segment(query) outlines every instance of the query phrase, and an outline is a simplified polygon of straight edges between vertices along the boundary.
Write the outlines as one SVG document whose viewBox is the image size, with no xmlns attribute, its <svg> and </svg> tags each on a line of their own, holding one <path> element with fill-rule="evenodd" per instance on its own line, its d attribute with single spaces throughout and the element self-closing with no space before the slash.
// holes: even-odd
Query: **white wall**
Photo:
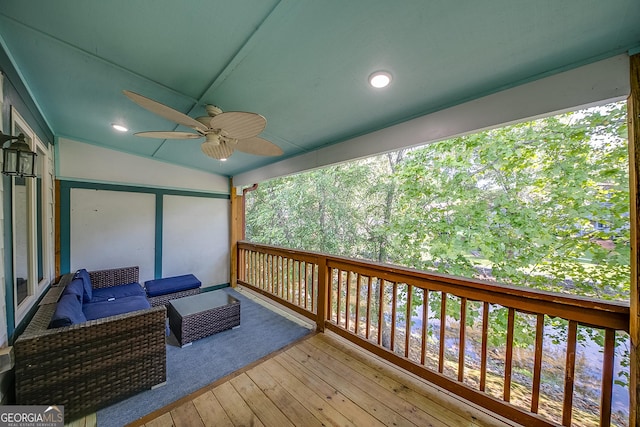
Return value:
<svg viewBox="0 0 640 427">
<path fill-rule="evenodd" d="M 201 280 L 203 287 L 220 284 L 229 283 L 229 225 L 230 205 L 229 200 L 182 196 L 163 196 L 163 276 L 172 276 L 192 273 Z"/>
<path fill-rule="evenodd" d="M 229 182 L 227 177 L 209 173 L 129 154 L 63 138 L 59 138 L 58 143 L 58 151 L 59 155 L 57 175 L 58 179 L 73 179 L 96 182 L 103 182 L 140 185 L 153 187 L 185 189 L 229 194 Z"/>
<path fill-rule="evenodd" d="M 70 206 L 60 209 L 69 209 L 70 227 L 69 267 L 71 272 L 80 268 L 92 270 L 139 265 L 141 282 L 154 278 L 156 269 L 156 253 L 162 249 L 162 277 L 194 273 L 207 286 L 229 283 L 229 232 L 230 210 L 228 178 L 70 140 L 59 139 L 57 179 L 70 182 Z M 162 213 L 162 248 L 156 248 L 156 212 Z M 95 183 L 98 189 L 79 188 L 86 182 Z M 156 206 L 158 193 L 161 198 L 161 206 Z M 137 186 L 128 192 L 127 186 Z M 72 187 L 78 181 L 77 188 Z"/>
<path fill-rule="evenodd" d="M 154 279 L 155 239 L 155 195 L 151 194 L 85 189 L 71 189 L 70 250 L 71 272 L 85 267 L 88 271 L 136 265 L 140 267 L 140 281 Z"/>
</svg>

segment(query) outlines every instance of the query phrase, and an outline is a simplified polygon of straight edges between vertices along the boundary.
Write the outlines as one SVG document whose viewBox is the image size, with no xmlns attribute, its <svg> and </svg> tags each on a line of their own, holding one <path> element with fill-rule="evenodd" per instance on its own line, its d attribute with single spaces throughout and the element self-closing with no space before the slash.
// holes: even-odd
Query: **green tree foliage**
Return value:
<svg viewBox="0 0 640 427">
<path fill-rule="evenodd" d="M 393 153 L 273 180 L 262 184 L 247 200 L 247 237 L 263 243 L 394 263 L 421 269 L 606 299 L 628 299 L 629 279 L 628 155 L 626 140 L 626 105 L 618 103 L 537 120 L 434 143 L 415 149 Z"/>
<path fill-rule="evenodd" d="M 470 277 L 481 277 L 479 266 L 486 266 L 498 282 L 596 297 L 626 299 L 629 291 L 628 160 L 626 141 L 626 117 L 623 103 L 538 120 L 435 143 L 411 152 L 398 168 L 397 175 L 399 186 L 393 220 L 386 231 L 396 252 L 391 256 L 403 264 L 423 269 Z"/>
</svg>

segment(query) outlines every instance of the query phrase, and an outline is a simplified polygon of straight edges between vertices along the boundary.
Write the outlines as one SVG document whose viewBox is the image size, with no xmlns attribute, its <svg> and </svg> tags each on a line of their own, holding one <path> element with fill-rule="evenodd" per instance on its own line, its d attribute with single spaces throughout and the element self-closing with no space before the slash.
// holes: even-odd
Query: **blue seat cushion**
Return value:
<svg viewBox="0 0 640 427">
<path fill-rule="evenodd" d="M 110 301 L 103 301 L 87 303 L 83 304 L 82 310 L 87 320 L 93 320 L 134 311 L 146 309 L 151 307 L 146 297 L 142 296 L 129 296 Z"/>
<path fill-rule="evenodd" d="M 84 322 L 87 320 L 82 308 L 82 304 L 77 295 L 71 294 L 63 294 L 58 302 L 55 310 L 49 324 L 49 328 L 56 328 L 68 326 L 75 324 Z"/>
<path fill-rule="evenodd" d="M 145 284 L 146 291 L 148 296 L 153 297 L 201 287 L 201 282 L 192 274 L 185 275 L 177 276 L 146 281 Z"/>
<path fill-rule="evenodd" d="M 92 298 L 92 293 L 93 289 L 89 274 L 86 269 L 81 269 L 76 272 L 75 278 L 79 278 L 83 281 L 84 289 L 83 298 L 83 302 L 90 302 Z"/>
<path fill-rule="evenodd" d="M 84 289 L 84 284 L 82 279 L 77 278 L 72 280 L 65 288 L 62 293 L 62 295 L 69 295 L 67 294 L 75 295 L 79 301 L 83 301 Z"/>
<path fill-rule="evenodd" d="M 130 296 L 141 296 L 146 297 L 145 289 L 138 283 L 132 283 L 128 284 L 120 285 L 109 287 L 93 289 L 93 296 L 90 303 L 105 301 L 122 298 Z"/>
</svg>

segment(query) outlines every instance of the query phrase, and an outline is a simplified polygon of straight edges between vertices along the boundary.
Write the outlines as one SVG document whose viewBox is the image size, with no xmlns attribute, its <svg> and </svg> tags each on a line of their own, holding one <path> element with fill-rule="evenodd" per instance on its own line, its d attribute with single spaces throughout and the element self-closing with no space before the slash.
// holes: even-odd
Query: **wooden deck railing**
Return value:
<svg viewBox="0 0 640 427">
<path fill-rule="evenodd" d="M 616 333 L 629 330 L 629 305 L 494 284 L 370 262 L 245 242 L 238 242 L 238 283 L 264 294 L 316 322 L 318 330 L 328 329 L 395 364 L 487 409 L 527 426 L 571 425 L 577 411 L 574 405 L 578 338 L 589 332 L 604 335 L 603 345 L 594 344 L 602 354 L 599 412 L 595 423 L 604 426 L 610 426 Z M 527 336 L 532 343 L 530 381 L 516 380 L 514 354 L 520 351 Z M 561 376 L 562 391 L 559 399 L 546 395 L 542 388 L 543 378 Z M 563 358 L 548 352 L 549 331 L 564 334 Z M 492 322 L 500 322 L 506 326 L 505 337 L 491 336 Z"/>
</svg>

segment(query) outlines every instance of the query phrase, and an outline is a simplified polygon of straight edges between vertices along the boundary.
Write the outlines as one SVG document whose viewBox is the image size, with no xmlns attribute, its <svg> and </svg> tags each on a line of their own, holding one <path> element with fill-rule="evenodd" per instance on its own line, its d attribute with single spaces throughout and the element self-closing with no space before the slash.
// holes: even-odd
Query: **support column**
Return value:
<svg viewBox="0 0 640 427">
<path fill-rule="evenodd" d="M 640 427 L 640 421 L 638 407 L 640 392 L 640 310 L 640 280 L 638 266 L 640 262 L 640 225 L 638 215 L 640 208 L 639 184 L 640 180 L 640 54 L 636 54 L 630 57 L 630 79 L 631 93 L 628 99 L 629 162 L 630 166 L 630 211 L 631 253 L 630 314 L 630 336 L 631 344 L 630 377 L 630 414 L 629 427 Z"/>
<path fill-rule="evenodd" d="M 238 195 L 236 189 L 233 185 L 233 180 L 231 179 L 230 183 L 231 187 L 230 196 L 231 207 L 230 236 L 230 284 L 233 288 L 237 286 L 238 272 L 238 251 L 237 242 L 243 238 L 244 230 L 243 231 L 244 225 L 242 219 L 243 211 L 243 197 Z"/>
</svg>

